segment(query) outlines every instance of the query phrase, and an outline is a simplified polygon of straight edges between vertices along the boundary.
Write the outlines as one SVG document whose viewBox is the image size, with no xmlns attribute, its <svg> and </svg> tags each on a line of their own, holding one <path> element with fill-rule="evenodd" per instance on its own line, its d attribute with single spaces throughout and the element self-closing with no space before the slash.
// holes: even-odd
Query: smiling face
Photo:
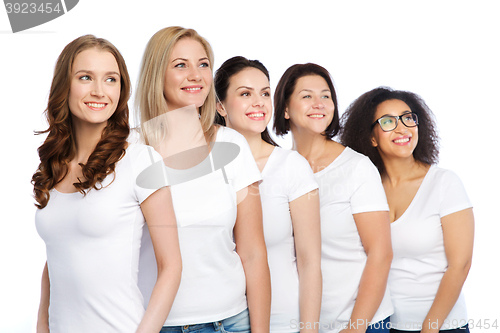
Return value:
<svg viewBox="0 0 500 333">
<path fill-rule="evenodd" d="M 397 126 L 393 131 L 384 132 L 378 123 L 373 127 L 372 145 L 377 148 L 382 158 L 394 157 L 401 158 L 407 158 L 412 156 L 418 142 L 418 127 L 406 127 L 399 119 Z M 395 99 L 385 101 L 379 104 L 376 110 L 373 121 L 374 121 L 386 115 L 395 116 L 399 116 L 411 112 L 410 107 L 404 102 L 400 100 Z"/>
<path fill-rule="evenodd" d="M 112 116 L 116 109 L 120 98 L 120 73 L 118 65 L 113 55 L 109 52 L 93 48 L 82 51 L 75 57 L 72 68 L 72 74 L 70 90 L 68 100 L 69 108 L 72 115 L 72 120 L 74 125 L 90 124 L 105 127 L 109 118 Z"/>
<path fill-rule="evenodd" d="M 335 106 L 331 96 L 331 92 L 327 83 L 321 76 L 315 75 L 308 75 L 298 79 L 296 83 L 295 88 L 289 99 L 285 114 L 285 118 L 290 120 L 290 127 L 292 131 L 297 130 L 307 130 L 317 134 L 323 134 L 333 119 L 335 110 Z"/>
<path fill-rule="evenodd" d="M 272 111 L 272 106 L 269 81 L 264 73 L 258 69 L 249 67 L 232 76 L 227 91 L 226 99 L 217 105 L 219 113 L 226 118 L 226 125 L 234 129 L 243 134 L 259 134 L 263 132 L 270 120 Z"/>
<path fill-rule="evenodd" d="M 163 92 L 167 103 L 167 106 L 170 111 L 190 105 L 194 105 L 199 108 L 204 104 L 212 84 L 212 76 L 211 65 L 205 50 L 200 42 L 190 38 L 182 38 L 173 47 L 169 58 L 165 75 L 165 83 Z"/>
</svg>

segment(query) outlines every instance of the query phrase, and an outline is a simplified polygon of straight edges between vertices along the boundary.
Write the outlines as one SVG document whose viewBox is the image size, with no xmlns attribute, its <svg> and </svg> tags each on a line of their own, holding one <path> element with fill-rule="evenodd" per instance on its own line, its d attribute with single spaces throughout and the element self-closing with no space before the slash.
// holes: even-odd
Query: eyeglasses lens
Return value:
<svg viewBox="0 0 500 333">
<path fill-rule="evenodd" d="M 398 120 L 398 118 L 408 127 L 414 127 L 418 125 L 418 118 L 416 114 L 414 113 L 409 113 L 399 116 L 400 117 L 392 116 L 386 116 L 382 118 L 380 118 L 379 123 L 383 131 L 390 131 L 394 130 L 397 126 Z"/>
</svg>

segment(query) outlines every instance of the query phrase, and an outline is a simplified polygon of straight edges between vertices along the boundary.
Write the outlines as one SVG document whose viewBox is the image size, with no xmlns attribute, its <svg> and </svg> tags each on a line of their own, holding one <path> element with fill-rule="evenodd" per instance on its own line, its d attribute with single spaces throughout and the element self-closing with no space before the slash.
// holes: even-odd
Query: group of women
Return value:
<svg viewBox="0 0 500 333">
<path fill-rule="evenodd" d="M 194 30 L 171 26 L 157 32 L 145 47 L 136 94 L 139 143 L 130 136 L 128 102 L 131 84 L 123 57 L 110 42 L 87 34 L 66 45 L 56 64 L 46 114 L 49 125 L 47 138 L 38 150 L 41 164 L 32 179 L 37 206 L 36 227 L 46 244 L 47 260 L 42 276 L 42 287 L 37 332 L 310 332 L 439 332 L 467 332 L 467 314 L 461 290 L 469 270 L 473 243 L 473 221 L 472 206 L 458 177 L 452 172 L 437 167 L 438 139 L 431 111 L 417 94 L 381 87 L 365 93 L 352 103 L 340 119 L 335 89 L 327 69 L 315 64 L 296 64 L 287 69 L 279 81 L 274 94 L 274 132 L 280 136 L 292 132 L 293 150 L 282 149 L 273 140 L 267 128 L 273 114 L 269 72 L 261 62 L 240 57 L 229 58 L 213 75 L 213 54 L 210 44 Z"/>
</svg>

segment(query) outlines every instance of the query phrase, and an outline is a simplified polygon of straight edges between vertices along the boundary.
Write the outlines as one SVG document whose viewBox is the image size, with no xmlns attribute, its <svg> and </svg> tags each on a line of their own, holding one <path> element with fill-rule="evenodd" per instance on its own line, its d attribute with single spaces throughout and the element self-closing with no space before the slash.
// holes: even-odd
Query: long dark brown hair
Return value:
<svg viewBox="0 0 500 333">
<path fill-rule="evenodd" d="M 36 206 L 41 209 L 47 205 L 50 197 L 50 190 L 68 174 L 68 163 L 74 158 L 76 151 L 75 139 L 68 99 L 70 90 L 72 66 L 77 55 L 85 50 L 93 48 L 111 53 L 115 58 L 119 68 L 121 88 L 119 101 L 116 110 L 108 121 L 99 141 L 86 164 L 80 164 L 84 178 L 73 184 L 78 191 L 85 195 L 85 190 L 93 188 L 97 190 L 101 188 L 100 183 L 110 174 L 114 172 L 116 163 L 124 156 L 130 130 L 128 121 L 129 111 L 127 103 L 130 96 L 131 84 L 126 65 L 122 56 L 115 46 L 108 41 L 91 35 L 86 35 L 76 39 L 67 45 L 59 56 L 55 68 L 45 115 L 49 126 L 47 130 L 34 132 L 38 134 L 48 133 L 47 137 L 42 145 L 38 149 L 40 161 L 37 171 L 33 174 L 32 181 Z"/>
<path fill-rule="evenodd" d="M 225 61 L 215 73 L 214 82 L 215 89 L 218 100 L 221 102 L 225 100 L 227 96 L 227 90 L 229 86 L 231 77 L 237 74 L 247 68 L 255 68 L 259 70 L 270 80 L 270 76 L 266 67 L 258 60 L 250 60 L 241 56 L 236 56 Z M 267 127 L 261 134 L 262 140 L 274 146 L 279 146 L 271 137 Z M 215 123 L 221 125 L 226 126 L 225 119 L 217 112 L 215 118 Z"/>
</svg>

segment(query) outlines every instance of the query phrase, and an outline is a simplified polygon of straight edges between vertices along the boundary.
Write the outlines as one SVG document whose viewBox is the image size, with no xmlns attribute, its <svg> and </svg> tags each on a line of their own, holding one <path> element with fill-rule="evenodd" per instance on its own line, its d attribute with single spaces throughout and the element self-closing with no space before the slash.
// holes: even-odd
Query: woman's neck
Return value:
<svg viewBox="0 0 500 333">
<path fill-rule="evenodd" d="M 247 133 L 243 134 L 249 145 L 253 156 L 256 161 L 265 156 L 267 151 L 267 149 L 266 149 L 269 144 L 262 139 L 260 133 Z"/>
<path fill-rule="evenodd" d="M 306 132 L 291 128 L 293 143 L 292 149 L 297 151 L 301 155 L 306 158 L 315 173 L 323 169 L 329 165 L 338 157 L 345 147 L 335 141 L 329 140 L 323 135 L 316 133 Z"/>
<path fill-rule="evenodd" d="M 394 187 L 401 183 L 425 176 L 425 174 L 430 166 L 426 164 L 420 162 L 414 159 L 412 154 L 409 158 L 392 158 L 382 157 L 384 165 L 385 171 L 381 179 L 387 184 Z"/>
<path fill-rule="evenodd" d="M 107 124 L 92 125 L 94 124 L 77 124 L 73 123 L 73 130 L 74 128 L 76 150 L 75 155 L 72 161 L 78 163 L 86 164 L 90 155 L 92 154 L 100 140 L 103 131 Z"/>
</svg>

